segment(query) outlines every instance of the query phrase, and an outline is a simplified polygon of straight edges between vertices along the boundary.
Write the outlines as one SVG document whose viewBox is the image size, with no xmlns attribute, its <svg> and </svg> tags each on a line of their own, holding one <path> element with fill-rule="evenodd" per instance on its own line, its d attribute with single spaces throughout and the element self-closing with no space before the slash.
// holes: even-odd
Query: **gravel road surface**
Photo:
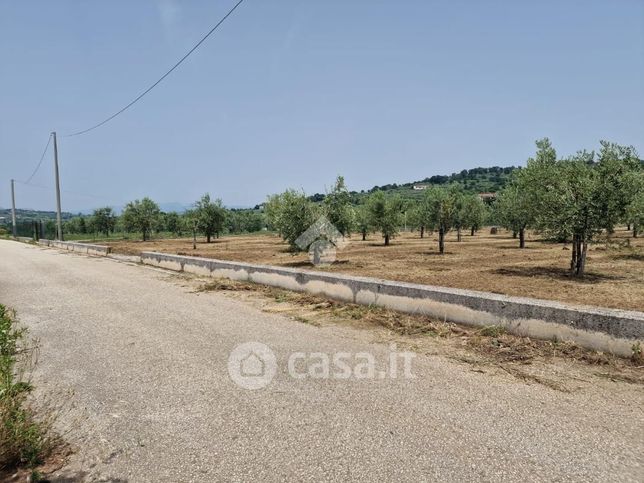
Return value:
<svg viewBox="0 0 644 483">
<path fill-rule="evenodd" d="M 75 451 L 57 477 L 83 481 L 175 482 L 194 481 L 305 480 L 486 481 L 644 481 L 644 395 L 640 385 L 609 381 L 577 391 L 562 392 L 537 384 L 472 371 L 468 365 L 436 356 L 417 355 L 410 363 L 414 378 L 396 377 L 343 379 L 306 376 L 306 370 L 323 375 L 322 357 L 309 354 L 371 353 L 381 368 L 389 361 L 390 345 L 374 342 L 368 331 L 342 327 L 313 327 L 217 293 L 197 293 L 176 274 L 108 259 L 93 258 L 7 241 L 0 241 L 0 303 L 13 307 L 42 345 L 35 377 L 39 396 L 46 396 L 62 405 L 57 425 Z M 250 391 L 235 384 L 229 374 L 229 354 L 238 344 L 252 341 L 265 343 L 276 356 L 276 375 L 266 387 Z M 304 352 L 296 361 L 297 378 L 289 375 L 288 360 L 296 352 Z M 242 368 L 247 376 L 259 367 L 265 375 L 269 369 L 252 363 Z"/>
</svg>

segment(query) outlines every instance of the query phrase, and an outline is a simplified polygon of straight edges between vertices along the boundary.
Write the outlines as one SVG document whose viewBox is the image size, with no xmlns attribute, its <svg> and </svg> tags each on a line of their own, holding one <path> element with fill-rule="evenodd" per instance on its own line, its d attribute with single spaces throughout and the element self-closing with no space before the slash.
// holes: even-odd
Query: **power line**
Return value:
<svg viewBox="0 0 644 483">
<path fill-rule="evenodd" d="M 36 167 L 28 179 L 24 182 L 21 183 L 25 184 L 28 184 L 33 178 L 38 171 L 41 166 L 51 141 L 52 136 L 50 133 L 47 143 L 39 161 Z"/>
<path fill-rule="evenodd" d="M 153 84 L 127 105 L 112 115 L 99 123 L 89 128 L 65 135 L 67 137 L 81 135 L 93 130 L 105 124 L 119 115 L 132 106 L 166 78 L 171 73 L 205 41 L 238 7 L 244 0 L 239 0 L 217 24 L 193 47 L 170 69 Z"/>
<path fill-rule="evenodd" d="M 64 193 L 75 196 L 90 198 L 100 200 L 114 200 L 110 198 L 93 194 L 90 194 L 67 190 L 61 190 L 62 193 Z M 37 184 L 29 183 L 17 180 L 14 182 L 31 187 L 50 191 L 54 191 L 56 188 L 41 185 Z M 116 200 L 117 202 L 122 203 L 122 200 Z"/>
</svg>

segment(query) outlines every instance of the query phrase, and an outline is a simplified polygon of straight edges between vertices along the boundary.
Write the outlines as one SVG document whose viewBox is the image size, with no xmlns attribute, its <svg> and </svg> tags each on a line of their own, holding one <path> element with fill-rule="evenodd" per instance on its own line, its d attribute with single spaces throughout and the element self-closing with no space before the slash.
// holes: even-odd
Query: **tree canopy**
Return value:
<svg viewBox="0 0 644 483">
<path fill-rule="evenodd" d="M 206 193 L 201 199 L 194 204 L 194 208 L 196 217 L 197 229 L 205 235 L 208 243 L 210 243 L 212 236 L 218 236 L 224 230 L 224 226 L 226 219 L 226 211 L 220 199 L 211 202 L 210 194 Z"/>
<path fill-rule="evenodd" d="M 136 200 L 128 203 L 125 208 L 122 215 L 122 219 L 126 230 L 131 231 L 141 231 L 144 242 L 148 239 L 150 234 L 159 222 L 160 212 L 159 206 L 154 201 L 145 196 L 142 200 Z"/>
<path fill-rule="evenodd" d="M 403 217 L 402 208 L 402 199 L 396 195 L 387 195 L 381 191 L 376 191 L 369 196 L 366 204 L 369 217 L 369 224 L 376 230 L 381 232 L 386 246 L 390 244 L 390 240 L 398 234 Z"/>
</svg>

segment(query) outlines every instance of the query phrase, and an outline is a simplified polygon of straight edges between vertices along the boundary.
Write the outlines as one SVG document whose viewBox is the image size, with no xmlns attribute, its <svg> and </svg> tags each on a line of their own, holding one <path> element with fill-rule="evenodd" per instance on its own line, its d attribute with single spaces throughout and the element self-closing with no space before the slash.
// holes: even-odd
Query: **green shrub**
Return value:
<svg viewBox="0 0 644 483">
<path fill-rule="evenodd" d="M 47 425 L 36 420 L 32 410 L 27 402 L 27 397 L 32 388 L 31 384 L 24 377 L 30 367 L 32 350 L 26 339 L 26 329 L 18 327 L 14 314 L 0 304 L 0 469 L 24 466 L 32 468 L 40 463 L 50 447 L 51 440 L 47 435 L 48 429 Z"/>
</svg>

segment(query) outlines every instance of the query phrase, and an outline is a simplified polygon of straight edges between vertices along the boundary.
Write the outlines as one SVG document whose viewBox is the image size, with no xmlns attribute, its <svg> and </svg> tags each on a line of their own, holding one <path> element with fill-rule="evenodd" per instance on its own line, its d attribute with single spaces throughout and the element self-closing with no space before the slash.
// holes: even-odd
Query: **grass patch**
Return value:
<svg viewBox="0 0 644 483">
<path fill-rule="evenodd" d="M 0 304 L 0 471 L 6 472 L 21 468 L 27 468 L 33 471 L 33 476 L 36 476 L 35 468 L 49 455 L 53 447 L 53 439 L 50 435 L 51 421 L 37 419 L 34 411 L 27 399 L 33 388 L 28 376 L 33 366 L 33 356 L 35 348 L 26 337 L 27 329 L 18 326 L 14 313 Z"/>
</svg>

